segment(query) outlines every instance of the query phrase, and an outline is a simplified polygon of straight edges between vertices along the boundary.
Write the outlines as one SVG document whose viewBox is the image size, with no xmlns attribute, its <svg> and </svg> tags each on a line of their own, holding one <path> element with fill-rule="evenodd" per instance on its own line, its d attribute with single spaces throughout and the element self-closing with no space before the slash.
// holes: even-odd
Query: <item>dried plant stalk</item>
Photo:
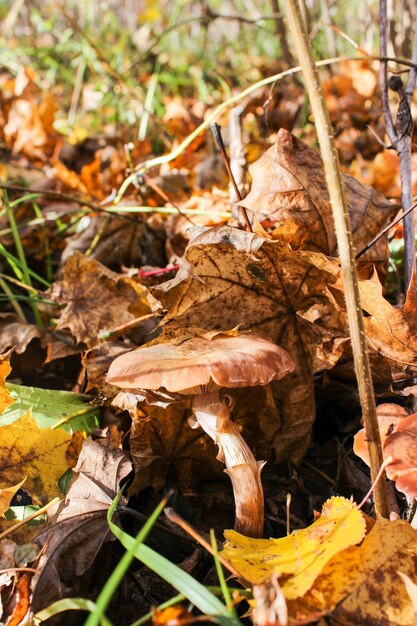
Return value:
<svg viewBox="0 0 417 626">
<path fill-rule="evenodd" d="M 359 293 L 354 250 L 349 215 L 339 163 L 333 137 L 333 131 L 323 95 L 317 69 L 314 62 L 312 48 L 305 27 L 298 0 L 284 0 L 291 33 L 294 39 L 312 109 L 325 170 L 326 179 L 332 208 L 345 292 L 345 296 L 355 367 L 369 450 L 372 483 L 376 479 L 379 469 L 383 463 L 383 459 L 369 359 L 366 346 L 366 341 Z M 389 514 L 385 479 L 382 479 L 375 488 L 375 508 L 377 515 L 388 518 Z"/>
</svg>

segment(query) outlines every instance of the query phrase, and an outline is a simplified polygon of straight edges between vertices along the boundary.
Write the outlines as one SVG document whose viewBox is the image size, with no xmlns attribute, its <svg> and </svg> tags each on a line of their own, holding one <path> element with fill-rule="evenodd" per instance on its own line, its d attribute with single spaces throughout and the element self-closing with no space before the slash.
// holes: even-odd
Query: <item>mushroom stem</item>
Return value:
<svg viewBox="0 0 417 626">
<path fill-rule="evenodd" d="M 235 520 L 235 529 L 246 536 L 255 537 L 262 536 L 264 520 L 264 500 L 260 474 L 265 462 L 257 462 L 252 452 L 239 431 L 236 425 L 230 418 L 230 410 L 221 399 L 218 391 L 197 395 L 193 397 L 192 409 L 198 423 L 218 446 L 219 450 L 217 458 L 226 464 L 226 473 L 231 477 L 236 507 Z"/>
</svg>

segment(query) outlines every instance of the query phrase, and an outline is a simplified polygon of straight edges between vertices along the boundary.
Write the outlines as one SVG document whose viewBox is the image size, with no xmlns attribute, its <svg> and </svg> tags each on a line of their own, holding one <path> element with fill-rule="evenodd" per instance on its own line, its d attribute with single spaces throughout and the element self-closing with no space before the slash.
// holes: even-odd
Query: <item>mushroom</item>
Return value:
<svg viewBox="0 0 417 626">
<path fill-rule="evenodd" d="M 106 379 L 108 383 L 127 391 L 138 390 L 145 392 L 144 398 L 151 402 L 152 398 L 159 395 L 165 403 L 186 396 L 190 398 L 194 421 L 192 427 L 202 427 L 218 446 L 218 459 L 226 464 L 226 473 L 231 477 L 236 507 L 235 530 L 248 536 L 257 537 L 262 536 L 264 517 L 264 502 L 260 476 L 264 461 L 257 461 L 236 425 L 230 418 L 232 402 L 223 389 L 264 385 L 282 378 L 294 370 L 294 361 L 286 351 L 268 340 L 251 334 L 218 334 L 187 339 L 177 345 L 170 343 L 162 343 L 142 347 L 116 358 L 111 365 Z"/>
</svg>

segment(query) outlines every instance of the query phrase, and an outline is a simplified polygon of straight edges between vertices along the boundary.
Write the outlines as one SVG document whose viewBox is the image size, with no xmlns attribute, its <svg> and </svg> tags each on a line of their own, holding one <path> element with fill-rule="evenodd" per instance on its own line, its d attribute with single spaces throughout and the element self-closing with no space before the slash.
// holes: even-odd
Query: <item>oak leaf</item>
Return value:
<svg viewBox="0 0 417 626">
<path fill-rule="evenodd" d="M 222 554 L 230 562 L 243 578 L 253 584 L 260 584 L 275 573 L 280 575 L 280 586 L 287 600 L 301 597 L 310 589 L 325 566 L 335 554 L 361 541 L 365 533 L 365 519 L 354 503 L 341 497 L 333 497 L 324 504 L 321 516 L 310 526 L 304 529 L 295 531 L 288 536 L 280 539 L 254 539 L 246 537 L 234 531 L 226 531 L 225 535 L 227 542 Z"/>
</svg>

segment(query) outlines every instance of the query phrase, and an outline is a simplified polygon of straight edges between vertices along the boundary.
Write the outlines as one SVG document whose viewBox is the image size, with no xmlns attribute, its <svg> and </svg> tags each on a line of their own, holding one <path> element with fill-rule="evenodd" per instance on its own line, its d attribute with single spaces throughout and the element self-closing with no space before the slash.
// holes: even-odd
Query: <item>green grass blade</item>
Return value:
<svg viewBox="0 0 417 626">
<path fill-rule="evenodd" d="M 213 528 L 211 529 L 210 534 L 211 543 L 213 551 L 213 556 L 215 563 L 216 570 L 219 580 L 220 585 L 223 595 L 225 601 L 229 611 L 235 614 L 235 612 L 232 599 L 225 579 L 224 574 L 218 555 L 217 543 Z"/>
<path fill-rule="evenodd" d="M 218 598 L 186 572 L 152 549 L 142 543 L 138 545 L 137 540 L 126 533 L 117 526 L 110 520 L 118 500 L 115 500 L 109 510 L 108 517 L 108 521 L 110 528 L 113 533 L 127 550 L 135 555 L 135 557 L 151 569 L 183 595 L 203 613 L 213 617 L 223 626 L 243 626 L 238 618 L 232 613 L 227 608 Z M 84 626 L 93 626 L 90 623 Z"/>
<path fill-rule="evenodd" d="M 90 613 L 94 613 L 96 609 L 96 604 L 90 600 L 82 598 L 68 598 L 66 599 L 62 599 L 55 602 L 45 609 L 42 610 L 34 615 L 33 619 L 35 626 L 58 614 L 68 610 L 78 610 L 89 611 Z M 112 623 L 107 618 L 102 617 L 99 623 L 102 626 L 112 626 Z"/>
<path fill-rule="evenodd" d="M 135 548 L 141 544 L 146 538 L 163 509 L 166 504 L 167 499 L 165 497 L 149 518 L 135 538 L 129 536 L 132 541 L 133 549 L 128 549 L 108 579 L 96 601 L 96 609 L 87 619 L 84 626 L 98 626 L 114 594 L 135 556 Z M 121 492 L 116 498 L 109 509 L 108 518 L 109 525 L 112 525 L 111 517 L 120 498 Z"/>
</svg>

